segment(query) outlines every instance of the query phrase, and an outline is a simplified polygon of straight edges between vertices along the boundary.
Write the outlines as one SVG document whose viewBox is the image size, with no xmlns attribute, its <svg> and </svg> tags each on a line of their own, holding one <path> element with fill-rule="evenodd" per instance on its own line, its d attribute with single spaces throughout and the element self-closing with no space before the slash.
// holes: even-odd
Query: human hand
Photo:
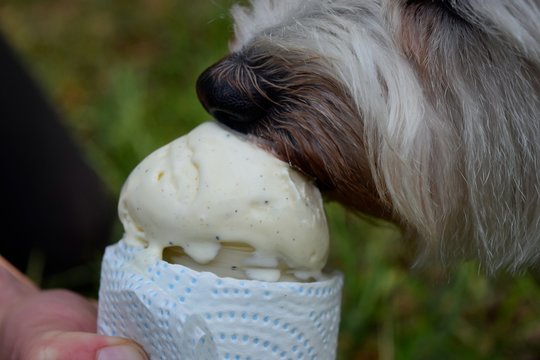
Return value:
<svg viewBox="0 0 540 360">
<path fill-rule="evenodd" d="M 67 290 L 52 290 L 42 291 L 26 277 L 0 256 L 0 358 L 18 360 L 117 360 L 139 360 L 148 359 L 141 347 L 132 341 L 121 338 L 96 335 L 97 303 Z"/>
</svg>

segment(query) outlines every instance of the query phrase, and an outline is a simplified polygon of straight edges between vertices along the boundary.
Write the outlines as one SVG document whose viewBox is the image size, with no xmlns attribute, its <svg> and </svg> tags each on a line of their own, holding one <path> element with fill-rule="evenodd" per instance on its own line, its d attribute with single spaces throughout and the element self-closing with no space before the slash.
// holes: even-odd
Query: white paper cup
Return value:
<svg viewBox="0 0 540 360">
<path fill-rule="evenodd" d="M 263 359 L 335 359 L 340 315 L 342 276 L 338 273 L 330 274 L 327 280 L 307 283 L 295 282 L 267 282 L 219 277 L 209 272 L 198 272 L 181 265 L 171 264 L 160 260 L 143 268 L 134 261 L 135 255 L 143 249 L 130 246 L 121 241 L 107 248 L 103 261 L 99 297 L 98 332 L 102 334 L 130 338 L 142 345 L 153 360 L 158 359 L 202 360 L 211 359 L 250 360 Z"/>
</svg>

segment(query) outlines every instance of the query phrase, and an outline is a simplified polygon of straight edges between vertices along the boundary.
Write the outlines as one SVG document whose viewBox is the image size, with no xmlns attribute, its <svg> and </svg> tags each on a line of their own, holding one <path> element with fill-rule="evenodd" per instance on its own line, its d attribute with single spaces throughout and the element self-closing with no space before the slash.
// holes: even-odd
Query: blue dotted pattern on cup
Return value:
<svg viewBox="0 0 540 360">
<path fill-rule="evenodd" d="M 185 267 L 158 261 L 143 268 L 134 265 L 136 254 L 144 249 L 129 246 L 121 241 L 107 249 L 103 262 L 99 302 L 98 331 L 103 334 L 130 338 L 140 342 L 153 359 L 189 359 L 204 360 L 226 359 L 230 360 L 267 359 L 313 359 L 326 360 L 335 358 L 340 312 L 342 276 L 336 273 L 327 280 L 311 283 L 294 283 L 290 282 L 274 283 L 218 277 L 208 272 L 197 272 Z"/>
</svg>

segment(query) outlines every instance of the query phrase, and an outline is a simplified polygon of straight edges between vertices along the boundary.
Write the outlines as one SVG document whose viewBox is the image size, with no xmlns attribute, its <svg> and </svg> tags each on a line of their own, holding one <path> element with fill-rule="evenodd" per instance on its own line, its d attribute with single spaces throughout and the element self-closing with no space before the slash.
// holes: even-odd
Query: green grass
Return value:
<svg viewBox="0 0 540 360">
<path fill-rule="evenodd" d="M 112 193 L 116 195 L 129 172 L 149 152 L 186 132 L 208 118 L 196 98 L 194 84 L 199 73 L 226 53 L 232 27 L 226 11 L 233 0 L 196 1 L 187 0 L 91 1 L 52 0 L 46 1 L 4 0 L 0 5 L 0 26 L 25 59 L 53 101 L 65 115 L 66 123 L 93 166 L 103 178 Z M 341 359 L 532 359 L 540 357 L 540 288 L 529 273 L 518 277 L 502 274 L 495 278 L 487 278 L 478 273 L 478 266 L 473 263 L 462 264 L 447 277 L 438 269 L 413 269 L 413 250 L 390 225 L 374 223 L 349 214 L 336 204 L 328 204 L 328 211 L 332 234 L 332 265 L 345 273 L 345 280 L 339 353 Z M 81 265 L 62 274 L 42 280 L 44 285 L 76 288 L 82 283 L 98 284 L 99 262 Z M 118 225 L 112 242 L 120 236 L 121 230 Z"/>
</svg>

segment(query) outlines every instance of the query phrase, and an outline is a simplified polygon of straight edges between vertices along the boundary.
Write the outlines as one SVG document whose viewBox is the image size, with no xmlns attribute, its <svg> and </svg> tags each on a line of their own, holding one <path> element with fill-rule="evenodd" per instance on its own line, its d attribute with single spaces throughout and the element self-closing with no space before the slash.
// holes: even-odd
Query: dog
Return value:
<svg viewBox="0 0 540 360">
<path fill-rule="evenodd" d="M 540 251 L 540 0 L 252 0 L 248 6 L 234 6 L 231 11 L 234 21 L 234 37 L 230 44 L 230 54 L 202 73 L 197 82 L 197 94 L 205 109 L 220 122 L 255 139 L 262 146 L 313 178 L 325 196 L 361 213 L 392 221 L 419 242 L 419 262 L 435 261 L 447 265 L 463 259 L 476 258 L 485 272 L 492 273 L 504 268 L 512 273 L 538 264 Z"/>
</svg>

